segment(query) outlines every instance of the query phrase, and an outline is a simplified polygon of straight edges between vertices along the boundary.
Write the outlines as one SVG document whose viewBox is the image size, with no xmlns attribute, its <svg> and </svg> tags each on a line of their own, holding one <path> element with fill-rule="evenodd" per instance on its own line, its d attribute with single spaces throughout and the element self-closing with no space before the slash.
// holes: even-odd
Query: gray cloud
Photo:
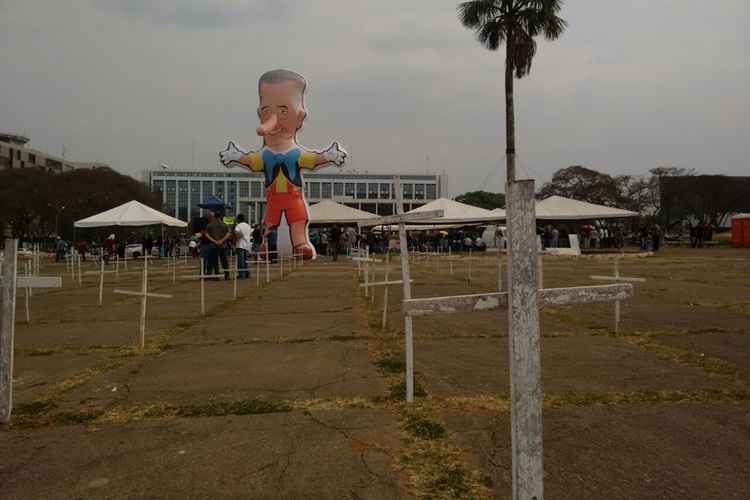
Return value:
<svg viewBox="0 0 750 500">
<path fill-rule="evenodd" d="M 142 19 L 157 25 L 173 25 L 184 30 L 216 29 L 253 24 L 259 21 L 279 21 L 293 12 L 290 2 L 286 0 L 170 0 L 163 1 L 144 0 L 96 0 L 92 3 L 98 7 L 120 12 L 132 18 Z"/>
</svg>

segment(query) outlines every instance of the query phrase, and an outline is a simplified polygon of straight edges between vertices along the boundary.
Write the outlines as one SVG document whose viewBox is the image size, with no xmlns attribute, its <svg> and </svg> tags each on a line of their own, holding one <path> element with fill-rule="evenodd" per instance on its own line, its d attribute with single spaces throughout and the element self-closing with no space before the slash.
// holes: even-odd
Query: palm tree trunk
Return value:
<svg viewBox="0 0 750 500">
<path fill-rule="evenodd" d="M 512 49 L 512 34 L 509 33 L 506 40 L 506 56 L 505 79 L 506 122 L 506 182 L 509 184 L 515 180 L 515 134 L 514 111 L 514 91 Z"/>
</svg>

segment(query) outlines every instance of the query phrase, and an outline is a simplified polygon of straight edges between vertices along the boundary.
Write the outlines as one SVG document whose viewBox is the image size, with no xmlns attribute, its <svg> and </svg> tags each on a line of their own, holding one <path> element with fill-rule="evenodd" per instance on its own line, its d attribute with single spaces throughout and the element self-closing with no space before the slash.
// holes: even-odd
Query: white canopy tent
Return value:
<svg viewBox="0 0 750 500">
<path fill-rule="evenodd" d="M 354 224 L 360 221 L 377 217 L 377 215 L 328 200 L 324 200 L 309 207 L 309 219 L 311 224 Z"/>
<path fill-rule="evenodd" d="M 613 218 L 636 217 L 640 214 L 636 212 L 600 205 L 580 201 L 559 196 L 552 196 L 536 203 L 536 216 L 537 220 L 592 220 Z"/>
<path fill-rule="evenodd" d="M 162 225 L 174 227 L 187 227 L 187 223 L 151 208 L 137 201 L 134 200 L 92 216 L 79 220 L 74 223 L 74 227 L 79 228 L 89 228 L 113 226 L 139 226 Z"/>
<path fill-rule="evenodd" d="M 444 198 L 440 198 L 408 212 L 409 214 L 435 210 L 443 210 L 443 216 L 436 218 L 423 221 L 424 225 L 452 225 L 457 226 L 488 222 L 499 221 L 505 219 L 505 213 L 500 214 L 492 211 Z M 421 220 L 419 225 L 423 224 Z"/>
</svg>

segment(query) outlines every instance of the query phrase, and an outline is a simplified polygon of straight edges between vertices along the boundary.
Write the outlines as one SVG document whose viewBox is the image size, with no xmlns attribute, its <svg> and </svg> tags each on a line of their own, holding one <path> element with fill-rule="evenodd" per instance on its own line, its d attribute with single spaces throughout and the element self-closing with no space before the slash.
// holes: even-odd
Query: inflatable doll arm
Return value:
<svg viewBox="0 0 750 500">
<path fill-rule="evenodd" d="M 246 152 L 241 150 L 235 145 L 233 141 L 229 141 L 227 148 L 219 152 L 219 160 L 226 168 L 232 168 L 236 166 L 248 168 L 253 171 L 258 171 L 262 170 L 262 162 L 260 154 L 256 152 Z"/>
</svg>

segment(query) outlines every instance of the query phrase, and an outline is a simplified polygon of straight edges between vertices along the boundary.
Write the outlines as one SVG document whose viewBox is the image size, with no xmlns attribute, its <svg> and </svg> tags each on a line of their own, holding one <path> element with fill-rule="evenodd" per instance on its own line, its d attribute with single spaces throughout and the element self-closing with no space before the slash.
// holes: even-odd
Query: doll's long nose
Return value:
<svg viewBox="0 0 750 500">
<path fill-rule="evenodd" d="M 274 114 L 259 126 L 256 131 L 259 136 L 265 136 L 270 134 L 277 126 L 278 122 L 276 114 Z"/>
</svg>

